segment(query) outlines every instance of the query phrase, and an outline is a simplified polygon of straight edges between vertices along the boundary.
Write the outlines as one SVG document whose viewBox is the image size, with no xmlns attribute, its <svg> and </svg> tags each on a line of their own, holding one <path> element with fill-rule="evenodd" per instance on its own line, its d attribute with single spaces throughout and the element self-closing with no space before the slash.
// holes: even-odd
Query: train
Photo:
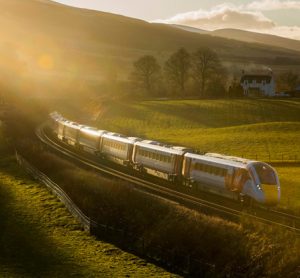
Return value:
<svg viewBox="0 0 300 278">
<path fill-rule="evenodd" d="M 275 206 L 280 202 L 281 190 L 278 175 L 275 169 L 266 163 L 238 157 L 230 156 L 214 153 L 206 153 L 200 154 L 194 151 L 190 148 L 163 144 L 163 143 L 144 139 L 136 137 L 128 137 L 121 134 L 95 128 L 91 127 L 67 120 L 60 114 L 53 111 L 50 115 L 50 127 L 52 132 L 57 139 L 78 150 L 87 153 L 96 157 L 100 160 L 109 161 L 127 168 L 134 171 L 179 185 L 212 193 L 238 201 L 259 204 L 269 206 Z"/>
</svg>

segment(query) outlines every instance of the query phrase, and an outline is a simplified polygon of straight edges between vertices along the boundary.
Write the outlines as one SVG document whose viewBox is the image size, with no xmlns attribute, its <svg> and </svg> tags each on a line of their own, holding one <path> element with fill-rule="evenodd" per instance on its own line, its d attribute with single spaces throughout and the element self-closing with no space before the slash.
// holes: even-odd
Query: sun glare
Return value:
<svg viewBox="0 0 300 278">
<path fill-rule="evenodd" d="M 53 59 L 50 55 L 46 54 L 44 54 L 40 56 L 38 60 L 38 64 L 41 69 L 45 70 L 49 70 L 53 69 L 54 65 L 54 63 Z"/>
</svg>

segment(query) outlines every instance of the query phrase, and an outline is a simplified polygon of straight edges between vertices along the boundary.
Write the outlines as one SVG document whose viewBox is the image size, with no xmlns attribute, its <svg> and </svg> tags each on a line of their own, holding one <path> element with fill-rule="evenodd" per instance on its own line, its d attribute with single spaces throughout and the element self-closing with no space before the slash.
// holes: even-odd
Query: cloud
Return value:
<svg viewBox="0 0 300 278">
<path fill-rule="evenodd" d="M 299 9 L 300 11 L 300 1 L 288 1 L 270 0 L 265 0 L 261 1 L 255 1 L 244 6 L 241 6 L 245 9 L 252 10 L 266 11 L 277 10 L 290 9 L 294 9 L 292 10 Z"/>
<path fill-rule="evenodd" d="M 254 11 L 241 11 L 237 8 L 230 4 L 224 4 L 214 7 L 212 10 L 208 11 L 201 10 L 180 14 L 168 19 L 164 20 L 156 20 L 155 22 L 174 24 L 181 24 L 199 28 L 211 30 L 223 28 L 234 28 L 247 29 L 265 29 L 275 27 L 275 23 L 266 17 L 260 12 Z"/>
<path fill-rule="evenodd" d="M 264 1 L 255 1 L 245 5 L 237 6 L 233 4 L 227 3 L 213 7 L 211 10 L 201 10 L 178 14 L 168 19 L 153 21 L 156 22 L 170 24 L 179 24 L 193 27 L 208 30 L 213 30 L 226 28 L 241 29 L 251 31 L 276 35 L 300 40 L 300 26 L 280 26 L 263 14 L 262 11 L 267 10 L 294 9 L 300 9 L 300 1 L 262 0 Z"/>
</svg>

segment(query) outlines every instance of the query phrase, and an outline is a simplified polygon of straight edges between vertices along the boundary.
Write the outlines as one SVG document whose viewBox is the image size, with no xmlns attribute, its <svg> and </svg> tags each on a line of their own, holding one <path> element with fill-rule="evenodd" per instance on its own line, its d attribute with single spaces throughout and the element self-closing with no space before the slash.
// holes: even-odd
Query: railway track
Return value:
<svg viewBox="0 0 300 278">
<path fill-rule="evenodd" d="M 52 139 L 45 131 L 45 125 L 43 125 L 36 130 L 36 135 L 42 142 L 53 150 L 86 167 L 93 169 L 102 174 L 108 175 L 128 182 L 143 190 L 162 197 L 206 214 L 218 216 L 228 219 L 232 221 L 239 222 L 243 219 L 249 219 L 270 225 L 283 228 L 295 233 L 300 236 L 300 217 L 283 212 L 271 209 L 257 208 L 251 211 L 245 210 L 240 206 L 239 208 L 226 206 L 203 198 L 193 196 L 170 187 L 160 185 L 156 182 L 146 180 L 142 178 L 111 167 L 98 162 L 91 158 L 75 152 Z"/>
</svg>

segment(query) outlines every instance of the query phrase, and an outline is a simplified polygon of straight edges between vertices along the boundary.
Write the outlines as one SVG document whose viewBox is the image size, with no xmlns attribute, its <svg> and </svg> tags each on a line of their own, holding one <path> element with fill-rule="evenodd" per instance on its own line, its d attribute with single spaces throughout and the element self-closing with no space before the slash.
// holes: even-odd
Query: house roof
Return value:
<svg viewBox="0 0 300 278">
<path fill-rule="evenodd" d="M 268 75 L 252 75 L 246 74 L 248 75 L 243 75 L 241 79 L 241 83 L 243 83 L 246 79 L 249 83 L 253 83 L 254 79 L 257 83 L 262 83 L 262 81 L 265 81 L 266 83 L 270 83 L 272 78 L 272 76 Z"/>
</svg>

